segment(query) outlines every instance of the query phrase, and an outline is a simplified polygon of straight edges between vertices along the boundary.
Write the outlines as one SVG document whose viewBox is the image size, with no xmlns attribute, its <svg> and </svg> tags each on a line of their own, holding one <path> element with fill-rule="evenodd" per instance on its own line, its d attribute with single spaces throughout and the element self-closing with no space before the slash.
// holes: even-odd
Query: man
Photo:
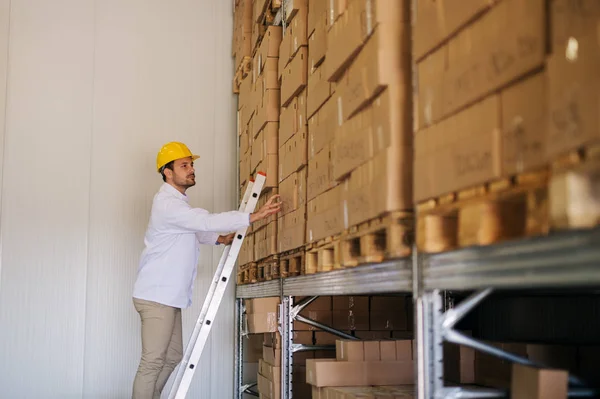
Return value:
<svg viewBox="0 0 600 399">
<path fill-rule="evenodd" d="M 181 309 L 189 307 L 192 302 L 192 290 L 197 272 L 200 244 L 216 245 L 223 244 L 227 245 L 232 242 L 234 234 L 222 235 L 218 233 L 235 231 L 280 211 L 280 203 L 276 201 L 278 196 L 271 197 L 265 206 L 253 214 L 235 211 L 216 214 L 189 205 L 186 190 L 195 185 L 194 161 L 199 157 L 192 154 L 184 143 L 172 142 L 163 146 L 157 157 L 157 170 L 162 175 L 164 183 L 154 198 L 149 224 L 145 236 L 145 248 L 142 254 L 133 293 L 133 302 L 142 322 L 142 355 L 133 386 L 133 399 L 158 399 L 170 375 L 181 360 L 183 355 Z"/>
</svg>

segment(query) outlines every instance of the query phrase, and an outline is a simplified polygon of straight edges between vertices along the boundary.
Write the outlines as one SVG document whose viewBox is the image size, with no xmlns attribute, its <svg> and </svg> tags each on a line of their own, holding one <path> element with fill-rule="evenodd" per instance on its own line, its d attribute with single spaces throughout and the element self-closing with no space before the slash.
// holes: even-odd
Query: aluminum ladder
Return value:
<svg viewBox="0 0 600 399">
<path fill-rule="evenodd" d="M 217 269 L 188 344 L 169 394 L 168 399 L 185 399 L 202 353 L 211 330 L 212 325 L 225 292 L 236 262 L 248 228 L 242 228 L 236 232 L 232 245 L 226 247 L 220 259 Z M 266 180 L 266 174 L 259 172 L 254 181 L 249 182 L 239 208 L 240 211 L 252 213 L 255 209 L 261 192 Z"/>
</svg>

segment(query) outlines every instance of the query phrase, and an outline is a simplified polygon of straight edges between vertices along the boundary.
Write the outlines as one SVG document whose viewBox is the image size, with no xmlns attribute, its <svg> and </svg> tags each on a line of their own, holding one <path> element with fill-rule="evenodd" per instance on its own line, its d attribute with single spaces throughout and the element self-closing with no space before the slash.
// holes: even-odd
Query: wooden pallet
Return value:
<svg viewBox="0 0 600 399">
<path fill-rule="evenodd" d="M 417 222 L 417 247 L 421 252 L 434 253 L 475 245 L 487 245 L 509 239 L 525 237 L 547 233 L 549 228 L 548 211 L 548 190 L 549 174 L 547 168 L 535 172 L 525 173 L 497 180 L 424 202 L 417 206 L 418 217 Z"/>
<path fill-rule="evenodd" d="M 331 236 L 306 245 L 306 266 L 305 273 L 308 274 L 320 273 L 342 268 L 341 259 L 340 242 L 340 235 Z"/>
<path fill-rule="evenodd" d="M 379 262 L 385 260 L 405 257 L 411 254 L 414 234 L 414 217 L 412 212 L 405 212 L 399 211 L 389 213 L 360 224 L 345 231 L 341 237 L 340 254 L 341 263 L 343 267 L 353 267 L 361 264 Z"/>
<path fill-rule="evenodd" d="M 305 249 L 306 248 L 302 247 L 279 254 L 279 277 L 282 278 L 291 277 L 305 274 Z"/>
<path fill-rule="evenodd" d="M 252 58 L 249 56 L 245 56 L 236 70 L 233 81 L 233 94 L 239 94 L 240 87 L 242 80 L 246 78 L 252 69 Z"/>
<path fill-rule="evenodd" d="M 273 275 L 273 269 L 278 267 L 279 263 L 277 255 L 271 255 L 271 256 L 256 262 L 257 267 L 256 282 L 261 282 L 271 280 Z"/>
<path fill-rule="evenodd" d="M 600 143 L 594 143 L 570 152 L 552 163 L 552 175 L 549 188 L 549 214 L 551 230 L 582 229 L 594 227 L 600 224 Z"/>
<path fill-rule="evenodd" d="M 239 267 L 237 274 L 237 285 L 243 285 L 252 283 L 257 282 L 257 264 L 253 262 Z"/>
</svg>

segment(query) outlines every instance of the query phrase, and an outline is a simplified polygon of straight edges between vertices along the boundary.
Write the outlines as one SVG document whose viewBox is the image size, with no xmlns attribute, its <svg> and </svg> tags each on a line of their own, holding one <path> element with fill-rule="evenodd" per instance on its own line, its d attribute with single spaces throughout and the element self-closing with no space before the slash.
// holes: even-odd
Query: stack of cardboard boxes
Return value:
<svg viewBox="0 0 600 399">
<path fill-rule="evenodd" d="M 327 54 L 325 62 L 327 80 L 336 84 L 333 100 L 337 109 L 337 126 L 331 148 L 332 177 L 342 184 L 341 200 L 344 227 L 348 228 L 369 220 L 390 211 L 407 210 L 412 208 L 412 116 L 410 104 L 411 83 L 409 2 L 393 0 L 355 0 L 347 2 L 345 11 L 342 4 L 337 4 L 342 12 L 330 27 L 327 38 Z"/>
<path fill-rule="evenodd" d="M 304 351 L 293 354 L 292 374 L 294 398 L 311 398 L 311 385 L 319 384 L 314 373 L 309 377 L 308 361 L 322 362 L 335 360 L 337 355 L 340 361 L 350 361 L 354 363 L 361 363 L 360 368 L 376 362 L 376 367 L 382 367 L 381 361 L 397 367 L 397 362 L 412 361 L 412 311 L 403 297 L 334 296 L 335 297 L 320 297 L 305 307 L 299 315 L 318 322 L 368 341 L 350 341 L 340 344 L 336 336 L 320 330 L 299 321 L 294 321 L 292 339 L 295 344 L 330 346 L 335 349 L 336 344 L 341 346 L 336 350 Z M 244 358 L 244 362 L 256 370 L 260 395 L 269 398 L 279 398 L 281 386 L 281 338 L 277 330 L 277 315 L 280 299 L 276 297 L 245 300 L 246 312 L 245 318 L 250 338 L 247 344 L 253 349 L 244 351 L 253 354 L 250 360 Z M 358 358 L 355 352 L 359 346 L 365 349 L 366 357 Z M 401 382 L 390 378 L 387 384 L 412 384 L 412 382 Z M 362 380 L 359 384 L 352 386 L 369 385 Z M 298 297 L 296 303 L 305 299 Z M 404 344 L 399 351 L 399 344 Z M 318 364 L 319 368 L 326 367 Z M 349 367 L 349 363 L 342 366 Z"/>
<path fill-rule="evenodd" d="M 383 0 L 331 1 L 297 0 L 285 8 L 286 32 L 282 35 L 281 28 L 265 27 L 257 39 L 253 62 L 252 82 L 242 81 L 240 88 L 239 124 L 241 162 L 240 167 L 241 185 L 258 170 L 266 171 L 268 177 L 276 180 L 268 187 L 277 188 L 283 202 L 282 211 L 277 220 L 257 227 L 254 232 L 254 261 L 259 261 L 267 256 L 304 248 L 305 244 L 342 233 L 346 229 L 391 211 L 411 209 L 412 147 L 410 96 L 409 6 L 407 1 Z M 255 0 L 254 13 L 264 11 L 264 0 Z M 277 173 L 272 173 L 272 162 L 277 157 Z M 255 24 L 262 19 L 256 15 L 250 20 Z M 278 116 L 273 109 L 276 103 L 279 107 Z M 273 135 L 276 125 L 278 129 L 277 140 Z M 243 256 L 243 261 L 249 261 L 250 256 Z"/>
<path fill-rule="evenodd" d="M 309 139 L 308 144 L 307 219 L 307 244 L 327 237 L 339 234 L 343 229 L 343 221 L 341 203 L 340 188 L 333 178 L 333 166 L 331 162 L 332 143 L 337 125 L 337 105 L 332 97 L 335 92 L 335 83 L 329 81 L 327 75 L 328 30 L 331 25 L 331 10 L 332 3 L 315 0 L 309 1 L 308 40 L 309 71 L 307 109 Z"/>
<path fill-rule="evenodd" d="M 505 175 L 524 172 L 540 166 L 545 160 L 545 99 L 546 95 L 545 56 L 548 47 L 547 38 L 546 0 L 519 1 L 511 0 L 497 2 L 473 1 L 466 5 L 457 6 L 457 1 L 445 0 L 442 8 L 430 1 L 419 1 L 414 36 L 414 58 L 417 63 L 418 91 L 415 95 L 416 113 L 415 157 L 415 199 L 419 201 L 486 182 Z"/>
<path fill-rule="evenodd" d="M 234 9 L 234 25 L 232 49 L 232 55 L 235 59 L 235 70 L 237 71 L 243 63 L 248 61 L 252 51 L 252 21 L 253 9 L 252 0 L 237 0 Z"/>
<path fill-rule="evenodd" d="M 307 114 L 308 44 L 307 26 L 308 20 L 308 7 L 307 0 L 294 1 L 293 7 L 288 7 L 287 18 L 287 29 L 280 47 L 281 105 L 281 123 L 279 132 L 280 154 L 279 172 L 280 190 L 283 206 L 278 222 L 278 252 L 282 253 L 304 247 L 305 242 L 306 220 L 307 144 L 308 137 L 307 128 Z"/>
<path fill-rule="evenodd" d="M 358 387 L 379 386 L 410 385 L 414 384 L 415 357 L 413 347 L 414 341 L 408 340 L 354 341 L 342 340 L 336 340 L 336 359 L 307 359 L 307 369 L 306 374 L 308 383 L 313 386 L 313 399 L 322 397 L 324 387 Z"/>
<path fill-rule="evenodd" d="M 439 2 L 420 0 L 417 4 L 413 54 L 417 64 L 418 90 L 415 94 L 415 200 L 419 202 L 504 177 L 540 169 L 561 155 L 600 137 L 598 119 L 591 109 L 598 104 L 598 47 L 597 22 L 600 17 L 600 3 L 596 1 L 542 0 L 470 1 L 466 4 L 459 0 L 446 0 Z"/>
</svg>

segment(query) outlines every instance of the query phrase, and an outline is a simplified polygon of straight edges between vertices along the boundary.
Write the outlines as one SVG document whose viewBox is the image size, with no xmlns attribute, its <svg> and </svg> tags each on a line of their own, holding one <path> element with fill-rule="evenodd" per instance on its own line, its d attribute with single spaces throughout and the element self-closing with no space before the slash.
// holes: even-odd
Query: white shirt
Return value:
<svg viewBox="0 0 600 399">
<path fill-rule="evenodd" d="M 141 256 L 132 297 L 179 308 L 189 307 L 192 303 L 192 291 L 197 272 L 197 266 L 201 244 L 216 245 L 220 232 L 232 232 L 249 225 L 250 214 L 236 211 L 214 214 L 200 208 L 193 208 L 189 205 L 187 196 L 165 182 L 154 197 L 149 224 L 145 236 L 145 248 Z"/>
</svg>

